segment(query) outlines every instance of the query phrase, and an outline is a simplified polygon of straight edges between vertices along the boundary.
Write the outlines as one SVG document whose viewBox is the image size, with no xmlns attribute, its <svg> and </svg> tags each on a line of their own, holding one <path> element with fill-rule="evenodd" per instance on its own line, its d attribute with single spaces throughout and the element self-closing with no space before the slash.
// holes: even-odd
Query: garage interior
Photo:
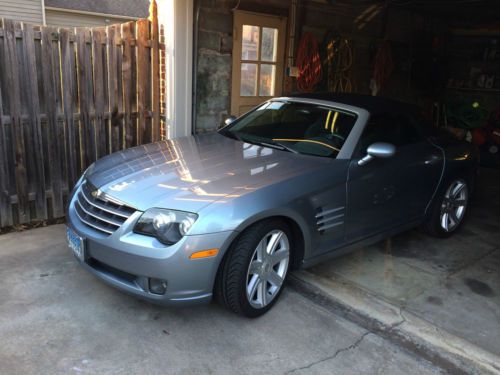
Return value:
<svg viewBox="0 0 500 375">
<path fill-rule="evenodd" d="M 240 1 L 216 0 L 199 1 L 194 4 L 194 80 L 193 120 L 195 133 L 212 131 L 218 128 L 228 116 L 242 114 L 234 109 L 235 93 L 238 66 L 234 62 L 233 52 L 239 41 L 233 19 L 238 12 L 287 18 L 286 34 L 283 59 L 278 59 L 278 69 L 283 71 L 282 77 L 274 85 L 274 95 L 285 95 L 298 92 L 335 91 L 386 96 L 414 103 L 421 107 L 429 121 L 452 132 L 458 138 L 472 142 L 480 147 L 482 164 L 494 168 L 500 167 L 500 106 L 500 53 L 497 45 L 500 34 L 500 4 L 495 0 L 431 1 L 407 0 L 383 1 L 361 0 L 352 1 L 324 0 L 244 0 Z M 258 31 L 251 41 L 243 41 L 250 49 L 258 40 Z M 260 80 L 266 79 L 262 70 Z M 260 95 L 260 102 L 267 98 Z M 249 73 L 254 81 L 259 80 Z"/>
</svg>

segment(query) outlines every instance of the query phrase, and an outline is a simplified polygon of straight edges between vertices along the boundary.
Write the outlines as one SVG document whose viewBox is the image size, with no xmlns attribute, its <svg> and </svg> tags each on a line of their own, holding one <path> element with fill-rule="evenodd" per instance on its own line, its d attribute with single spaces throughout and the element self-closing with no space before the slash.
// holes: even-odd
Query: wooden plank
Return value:
<svg viewBox="0 0 500 375">
<path fill-rule="evenodd" d="M 62 93 L 65 131 L 65 155 L 67 162 L 67 169 L 68 187 L 70 188 L 76 183 L 77 177 L 77 157 L 76 152 L 77 148 L 75 132 L 76 132 L 73 114 L 74 110 L 74 102 L 75 82 L 74 69 L 72 57 L 74 53 L 73 45 L 70 41 L 71 32 L 67 29 L 62 28 L 59 30 L 60 36 L 61 65 L 62 83 Z"/>
<path fill-rule="evenodd" d="M 132 61 L 132 51 L 131 40 L 133 37 L 135 30 L 135 22 L 130 22 L 122 24 L 123 53 L 122 62 L 122 76 L 123 98 L 124 124 L 125 134 L 124 138 L 125 148 L 129 148 L 136 144 L 136 130 L 132 118 L 134 95 L 135 91 L 132 85 L 132 70 L 134 69 Z"/>
<path fill-rule="evenodd" d="M 7 151 L 6 126 L 4 122 L 2 93 L 0 84 L 0 228 L 13 225 L 12 210 L 11 208 L 9 186 L 10 188 L 10 176 L 7 155 Z M 1 62 L 5 67 L 5 62 Z"/>
<path fill-rule="evenodd" d="M 45 181 L 44 158 L 41 124 L 38 86 L 37 65 L 35 47 L 35 39 L 33 26 L 25 23 L 23 33 L 23 47 L 26 70 L 26 77 L 27 91 L 26 95 L 28 108 L 30 135 L 30 142 L 26 145 L 33 157 L 31 168 L 33 172 L 31 178 L 31 183 L 35 192 L 35 204 L 36 218 L 42 220 L 48 218 L 47 213 L 47 205 Z"/>
<path fill-rule="evenodd" d="M 52 36 L 58 32 L 55 27 L 44 27 L 42 30 L 42 57 L 43 63 L 42 68 L 43 86 L 46 106 L 48 138 L 48 154 L 50 185 L 53 193 L 52 200 L 52 209 L 54 217 L 60 217 L 64 216 L 63 198 L 62 189 L 62 154 L 59 146 L 58 137 L 57 111 L 58 113 L 57 91 L 55 86 L 59 80 L 57 76 L 60 73 L 55 70 L 56 62 L 54 61 L 53 40 Z"/>
<path fill-rule="evenodd" d="M 58 29 L 52 33 L 52 41 L 53 73 L 53 83 L 55 91 L 55 105 L 56 119 L 63 115 L 62 103 L 63 105 L 62 92 L 61 59 L 59 44 L 60 36 Z M 65 125 L 64 121 L 56 121 L 56 136 L 50 141 L 58 143 L 58 148 L 61 160 L 60 165 L 62 190 L 63 189 L 68 186 L 68 160 L 66 157 Z"/>
<path fill-rule="evenodd" d="M 118 74 L 118 54 L 117 41 L 120 37 L 120 28 L 115 25 L 107 27 L 107 42 L 108 54 L 107 52 L 108 60 L 107 59 L 108 67 L 108 83 L 109 111 L 111 114 L 111 119 L 108 120 L 108 128 L 110 143 L 110 151 L 113 152 L 117 151 L 121 148 L 120 139 L 120 135 L 121 121 L 118 116 L 119 110 L 118 105 L 121 101 L 119 97 L 118 88 L 119 79 Z"/>
<path fill-rule="evenodd" d="M 118 113 L 113 117 L 117 118 L 118 124 L 118 150 L 124 149 L 125 147 L 124 143 L 125 139 L 125 125 L 123 117 L 123 89 L 122 72 L 122 68 L 123 58 L 121 45 L 122 41 L 121 32 L 121 25 L 116 25 L 115 43 L 118 47 L 115 49 L 116 55 L 116 61 L 117 69 L 116 73 L 117 89 L 117 109 Z"/>
<path fill-rule="evenodd" d="M 106 132 L 106 122 L 104 118 L 105 103 L 106 99 L 105 96 L 104 83 L 105 77 L 103 63 L 103 40 L 105 40 L 105 33 L 103 29 L 96 28 L 92 30 L 92 42 L 93 70 L 94 74 L 93 76 L 94 94 L 95 116 L 94 124 L 96 136 L 97 158 L 101 158 L 107 154 L 107 149 L 106 145 L 107 141 Z"/>
<path fill-rule="evenodd" d="M 36 157 L 32 151 L 33 138 L 33 134 L 31 121 L 34 119 L 31 115 L 32 110 L 31 107 L 33 103 L 29 100 L 31 93 L 31 83 L 29 79 L 27 79 L 28 73 L 27 61 L 24 44 L 25 44 L 24 38 L 17 38 L 17 47 L 19 67 L 20 80 L 21 102 L 21 126 L 23 129 L 23 134 L 25 146 L 25 161 L 27 176 L 27 191 L 32 192 L 37 189 L 35 163 Z M 31 218 L 35 219 L 35 210 L 32 210 L 32 206 L 30 204 Z"/>
<path fill-rule="evenodd" d="M 152 142 L 160 140 L 160 113 L 161 109 L 160 98 L 160 60 L 159 37 L 159 30 L 157 8 L 156 1 L 152 0 L 150 8 L 151 14 L 150 13 L 151 27 L 150 39 L 151 45 L 151 67 L 152 73 L 151 78 L 152 90 L 151 109 L 153 113 L 152 124 Z"/>
<path fill-rule="evenodd" d="M 25 157 L 24 130 L 22 126 L 21 117 L 21 102 L 19 62 L 16 43 L 15 30 L 16 26 L 12 20 L 4 20 L 4 44 L 5 66 L 7 79 L 5 92 L 7 92 L 11 119 L 11 132 L 13 144 L 14 156 L 15 179 L 17 194 L 19 198 L 18 207 L 19 223 L 26 223 L 30 221 L 30 216 L 28 198 L 28 184 Z"/>
<path fill-rule="evenodd" d="M 82 28 L 76 28 L 76 39 L 78 63 L 78 70 L 77 74 L 78 84 L 78 93 L 80 112 L 80 124 L 81 150 L 84 169 L 96 160 L 96 152 L 95 135 L 93 123 L 89 114 L 93 111 L 93 93 L 91 56 L 89 46 L 86 40 L 90 39 L 90 29 Z"/>
<path fill-rule="evenodd" d="M 148 99 L 148 92 L 150 88 L 150 82 L 149 71 L 150 61 L 149 50 L 146 45 L 149 38 L 149 20 L 145 19 L 137 20 L 136 38 L 137 42 L 137 106 L 138 116 L 138 136 L 137 140 L 139 145 L 140 144 L 151 142 L 151 127 L 146 123 L 148 122 L 144 115 L 144 111 L 147 109 Z"/>
<path fill-rule="evenodd" d="M 76 38 L 74 34 L 74 28 L 71 29 L 73 38 L 70 38 L 71 48 L 72 52 L 70 55 L 72 69 L 73 91 L 72 104 L 73 102 L 73 111 L 72 115 L 75 126 L 74 134 L 75 138 L 75 147 L 76 169 L 76 177 L 79 178 L 84 171 L 84 162 L 82 158 L 81 141 L 81 125 L 79 120 L 80 116 L 78 107 L 79 105 L 78 88 L 77 67 L 76 44 Z"/>
</svg>

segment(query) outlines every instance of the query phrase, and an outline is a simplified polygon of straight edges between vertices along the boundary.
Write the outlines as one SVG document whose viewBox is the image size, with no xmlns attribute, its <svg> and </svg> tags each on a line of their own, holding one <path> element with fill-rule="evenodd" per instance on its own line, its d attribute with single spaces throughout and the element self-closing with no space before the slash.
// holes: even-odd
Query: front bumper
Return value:
<svg viewBox="0 0 500 375">
<path fill-rule="evenodd" d="M 75 211 L 75 198 L 70 201 L 68 212 L 68 225 L 85 240 L 86 259 L 81 263 L 84 268 L 105 282 L 123 291 L 152 302 L 167 305 L 179 305 L 206 302 L 211 301 L 214 282 L 221 259 L 237 233 L 230 231 L 190 236 L 186 236 L 177 243 L 171 246 L 165 246 L 154 238 L 133 233 L 133 228 L 137 220 L 142 213 L 137 211 L 129 217 L 122 226 L 110 235 L 104 234 L 84 224 L 78 217 Z M 161 279 L 167 282 L 166 294 L 161 295 L 152 293 L 149 289 L 149 278 Z M 194 252 L 214 248 L 219 248 L 218 256 L 202 259 L 189 259 L 190 255 Z"/>
</svg>

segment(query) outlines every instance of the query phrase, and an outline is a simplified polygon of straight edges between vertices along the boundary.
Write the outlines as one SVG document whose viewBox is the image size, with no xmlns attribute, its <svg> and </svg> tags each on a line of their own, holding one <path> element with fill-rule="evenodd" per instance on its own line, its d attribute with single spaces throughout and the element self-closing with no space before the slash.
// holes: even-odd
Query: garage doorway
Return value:
<svg viewBox="0 0 500 375">
<path fill-rule="evenodd" d="M 234 18 L 232 80 L 231 114 L 237 116 L 241 115 L 262 102 L 272 97 L 281 95 L 282 91 L 285 44 L 286 21 L 285 17 L 274 16 L 243 11 L 234 11 Z"/>
</svg>

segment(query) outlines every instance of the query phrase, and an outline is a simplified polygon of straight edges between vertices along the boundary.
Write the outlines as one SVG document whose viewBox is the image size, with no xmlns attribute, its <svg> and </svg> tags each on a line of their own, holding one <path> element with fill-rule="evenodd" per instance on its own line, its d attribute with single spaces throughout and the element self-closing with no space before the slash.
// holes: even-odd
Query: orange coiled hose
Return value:
<svg viewBox="0 0 500 375">
<path fill-rule="evenodd" d="M 300 92 L 313 92 L 322 78 L 322 70 L 321 61 L 318 49 L 318 43 L 312 33 L 306 31 L 300 41 L 297 53 L 296 65 L 297 65 L 299 72 L 297 80 L 297 87 Z"/>
</svg>

